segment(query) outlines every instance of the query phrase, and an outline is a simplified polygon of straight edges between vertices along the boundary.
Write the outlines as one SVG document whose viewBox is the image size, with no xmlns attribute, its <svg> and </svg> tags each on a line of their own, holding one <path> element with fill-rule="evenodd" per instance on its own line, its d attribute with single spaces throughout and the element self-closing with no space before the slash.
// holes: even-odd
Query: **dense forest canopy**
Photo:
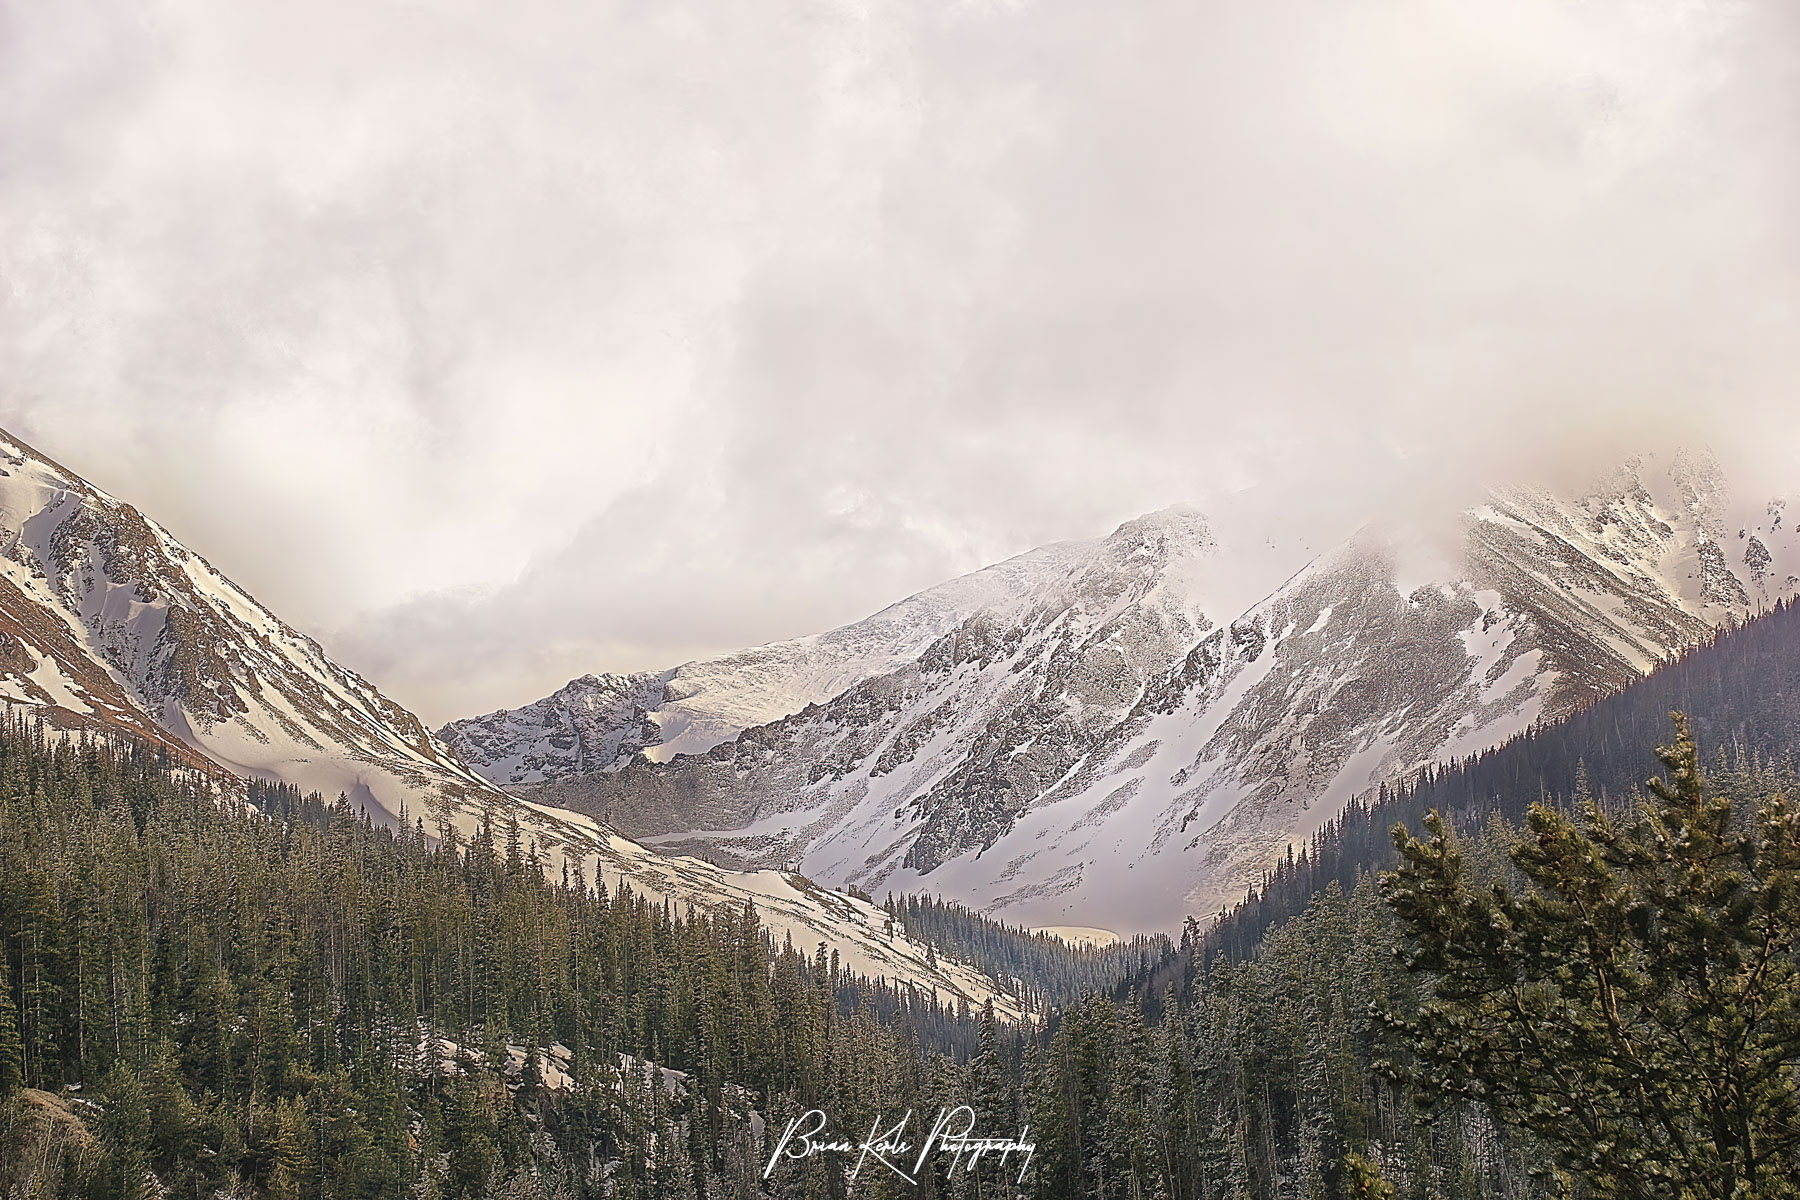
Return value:
<svg viewBox="0 0 1800 1200">
<path fill-rule="evenodd" d="M 1035 1010 L 1057 1008 L 1095 992 L 1107 990 L 1168 962 L 1175 950 L 1167 935 L 1140 935 L 1102 947 L 1076 947 L 1054 934 L 1035 932 L 981 915 L 963 904 L 928 895 L 888 896 L 883 906 L 908 934 L 974 965 L 995 978 L 1022 980 L 1027 998 Z"/>
</svg>

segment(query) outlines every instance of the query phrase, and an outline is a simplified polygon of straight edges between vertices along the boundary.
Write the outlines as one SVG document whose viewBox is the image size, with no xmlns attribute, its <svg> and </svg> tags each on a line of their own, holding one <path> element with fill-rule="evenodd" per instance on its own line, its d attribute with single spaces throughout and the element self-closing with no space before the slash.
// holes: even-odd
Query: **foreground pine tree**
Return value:
<svg viewBox="0 0 1800 1200">
<path fill-rule="evenodd" d="M 1384 1014 L 1404 1034 L 1415 1061 L 1390 1068 L 1424 1097 L 1463 1098 L 1486 1106 L 1501 1122 L 1528 1130 L 1548 1148 L 1558 1168 L 1598 1197 L 1759 1200 L 1800 1195 L 1800 1073 L 1800 993 L 1793 954 L 1800 931 L 1800 818 L 1784 797 L 1769 798 L 1752 814 L 1706 791 L 1685 719 L 1674 713 L 1676 742 L 1657 752 L 1670 777 L 1649 782 L 1650 796 L 1628 823 L 1614 823 L 1596 804 L 1586 803 L 1578 821 L 1540 804 L 1530 810 L 1526 836 L 1510 851 L 1516 878 L 1478 884 L 1440 816 L 1430 815 L 1426 839 L 1395 829 L 1404 864 L 1382 882 L 1406 940 L 1405 965 L 1426 981 L 1415 1009 Z"/>
</svg>

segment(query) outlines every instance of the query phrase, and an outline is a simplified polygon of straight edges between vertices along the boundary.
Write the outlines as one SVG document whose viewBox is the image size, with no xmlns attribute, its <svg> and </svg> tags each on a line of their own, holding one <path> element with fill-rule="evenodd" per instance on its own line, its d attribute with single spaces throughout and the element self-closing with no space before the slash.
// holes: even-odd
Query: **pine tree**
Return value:
<svg viewBox="0 0 1800 1200">
<path fill-rule="evenodd" d="M 1395 829 L 1404 864 L 1383 885 L 1410 944 L 1406 966 L 1429 980 L 1429 994 L 1414 1016 L 1390 1015 L 1420 1063 L 1395 1073 L 1423 1094 L 1466 1098 L 1487 1105 L 1501 1121 L 1530 1131 L 1597 1197 L 1713 1196 L 1749 1200 L 1800 1195 L 1800 985 L 1793 956 L 1800 936 L 1800 815 L 1783 797 L 1771 797 L 1752 815 L 1706 790 L 1685 718 L 1674 713 L 1675 743 L 1656 751 L 1670 778 L 1649 781 L 1650 799 L 1629 825 L 1618 826 L 1594 803 L 1577 820 L 1540 803 L 1529 810 L 1527 834 L 1510 856 L 1529 883 L 1522 895 L 1502 880 L 1481 888 L 1470 879 L 1461 846 L 1434 812 L 1424 840 Z"/>
<path fill-rule="evenodd" d="M 269 1187 L 270 1200 L 296 1200 L 300 1196 L 303 1182 L 313 1177 L 312 1148 L 314 1140 L 305 1111 L 296 1098 L 288 1097 L 281 1101 L 275 1112 L 274 1164 Z"/>
<path fill-rule="evenodd" d="M 1358 1153 L 1350 1152 L 1344 1157 L 1343 1168 L 1349 1195 L 1354 1200 L 1395 1200 L 1396 1194 L 1393 1185 L 1386 1180 L 1375 1165 Z"/>
<path fill-rule="evenodd" d="M 0 1100 L 9 1095 L 19 1087 L 23 1080 L 23 1044 L 19 1029 L 17 1008 L 14 1002 L 10 968 L 7 955 L 0 946 Z"/>
</svg>

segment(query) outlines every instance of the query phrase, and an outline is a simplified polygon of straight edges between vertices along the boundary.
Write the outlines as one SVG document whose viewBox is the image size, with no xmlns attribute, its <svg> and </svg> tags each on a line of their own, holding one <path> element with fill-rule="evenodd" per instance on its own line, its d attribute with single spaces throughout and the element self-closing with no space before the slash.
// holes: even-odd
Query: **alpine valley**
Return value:
<svg viewBox="0 0 1800 1200">
<path fill-rule="evenodd" d="M 1468 510 L 1369 524 L 1323 554 L 1228 543 L 1196 509 L 1176 507 L 1128 521 L 1103 539 L 1054 544 L 932 588 L 841 629 L 645 674 L 582 676 L 537 703 L 448 723 L 438 737 L 480 776 L 535 804 L 580 811 L 659 850 L 703 857 L 734 870 L 786 867 L 824 883 L 875 893 L 933 891 L 1015 924 L 1165 930 L 1234 902 L 1356 796 L 1428 764 L 1469 755 L 1589 706 L 1683 649 L 1792 593 L 1800 583 L 1800 530 L 1785 519 L 1785 499 L 1737 502 L 1709 454 L 1636 457 L 1574 495 L 1532 487 L 1499 488 Z M 1261 571 L 1273 588 L 1252 604 L 1233 599 Z"/>
</svg>

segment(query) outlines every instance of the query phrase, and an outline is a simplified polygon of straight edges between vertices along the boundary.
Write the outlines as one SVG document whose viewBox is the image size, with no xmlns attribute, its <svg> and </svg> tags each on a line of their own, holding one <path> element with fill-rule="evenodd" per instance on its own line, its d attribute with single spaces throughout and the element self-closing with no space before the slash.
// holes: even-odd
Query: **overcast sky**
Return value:
<svg viewBox="0 0 1800 1200">
<path fill-rule="evenodd" d="M 1652 433 L 1706 438 L 1744 478 L 1800 481 L 1800 73 L 1800 10 L 1791 3 L 1187 0 L 1182 3 L 486 0 L 0 0 L 0 422 L 162 521 L 266 602 L 431 721 L 531 700 L 584 670 L 666 667 L 691 656 L 834 626 L 948 576 L 1049 540 L 1098 534 L 1137 512 L 1253 488 L 1269 518 L 1303 526 L 1386 505 L 1442 503 L 1477 481 L 1598 462 Z"/>
</svg>

